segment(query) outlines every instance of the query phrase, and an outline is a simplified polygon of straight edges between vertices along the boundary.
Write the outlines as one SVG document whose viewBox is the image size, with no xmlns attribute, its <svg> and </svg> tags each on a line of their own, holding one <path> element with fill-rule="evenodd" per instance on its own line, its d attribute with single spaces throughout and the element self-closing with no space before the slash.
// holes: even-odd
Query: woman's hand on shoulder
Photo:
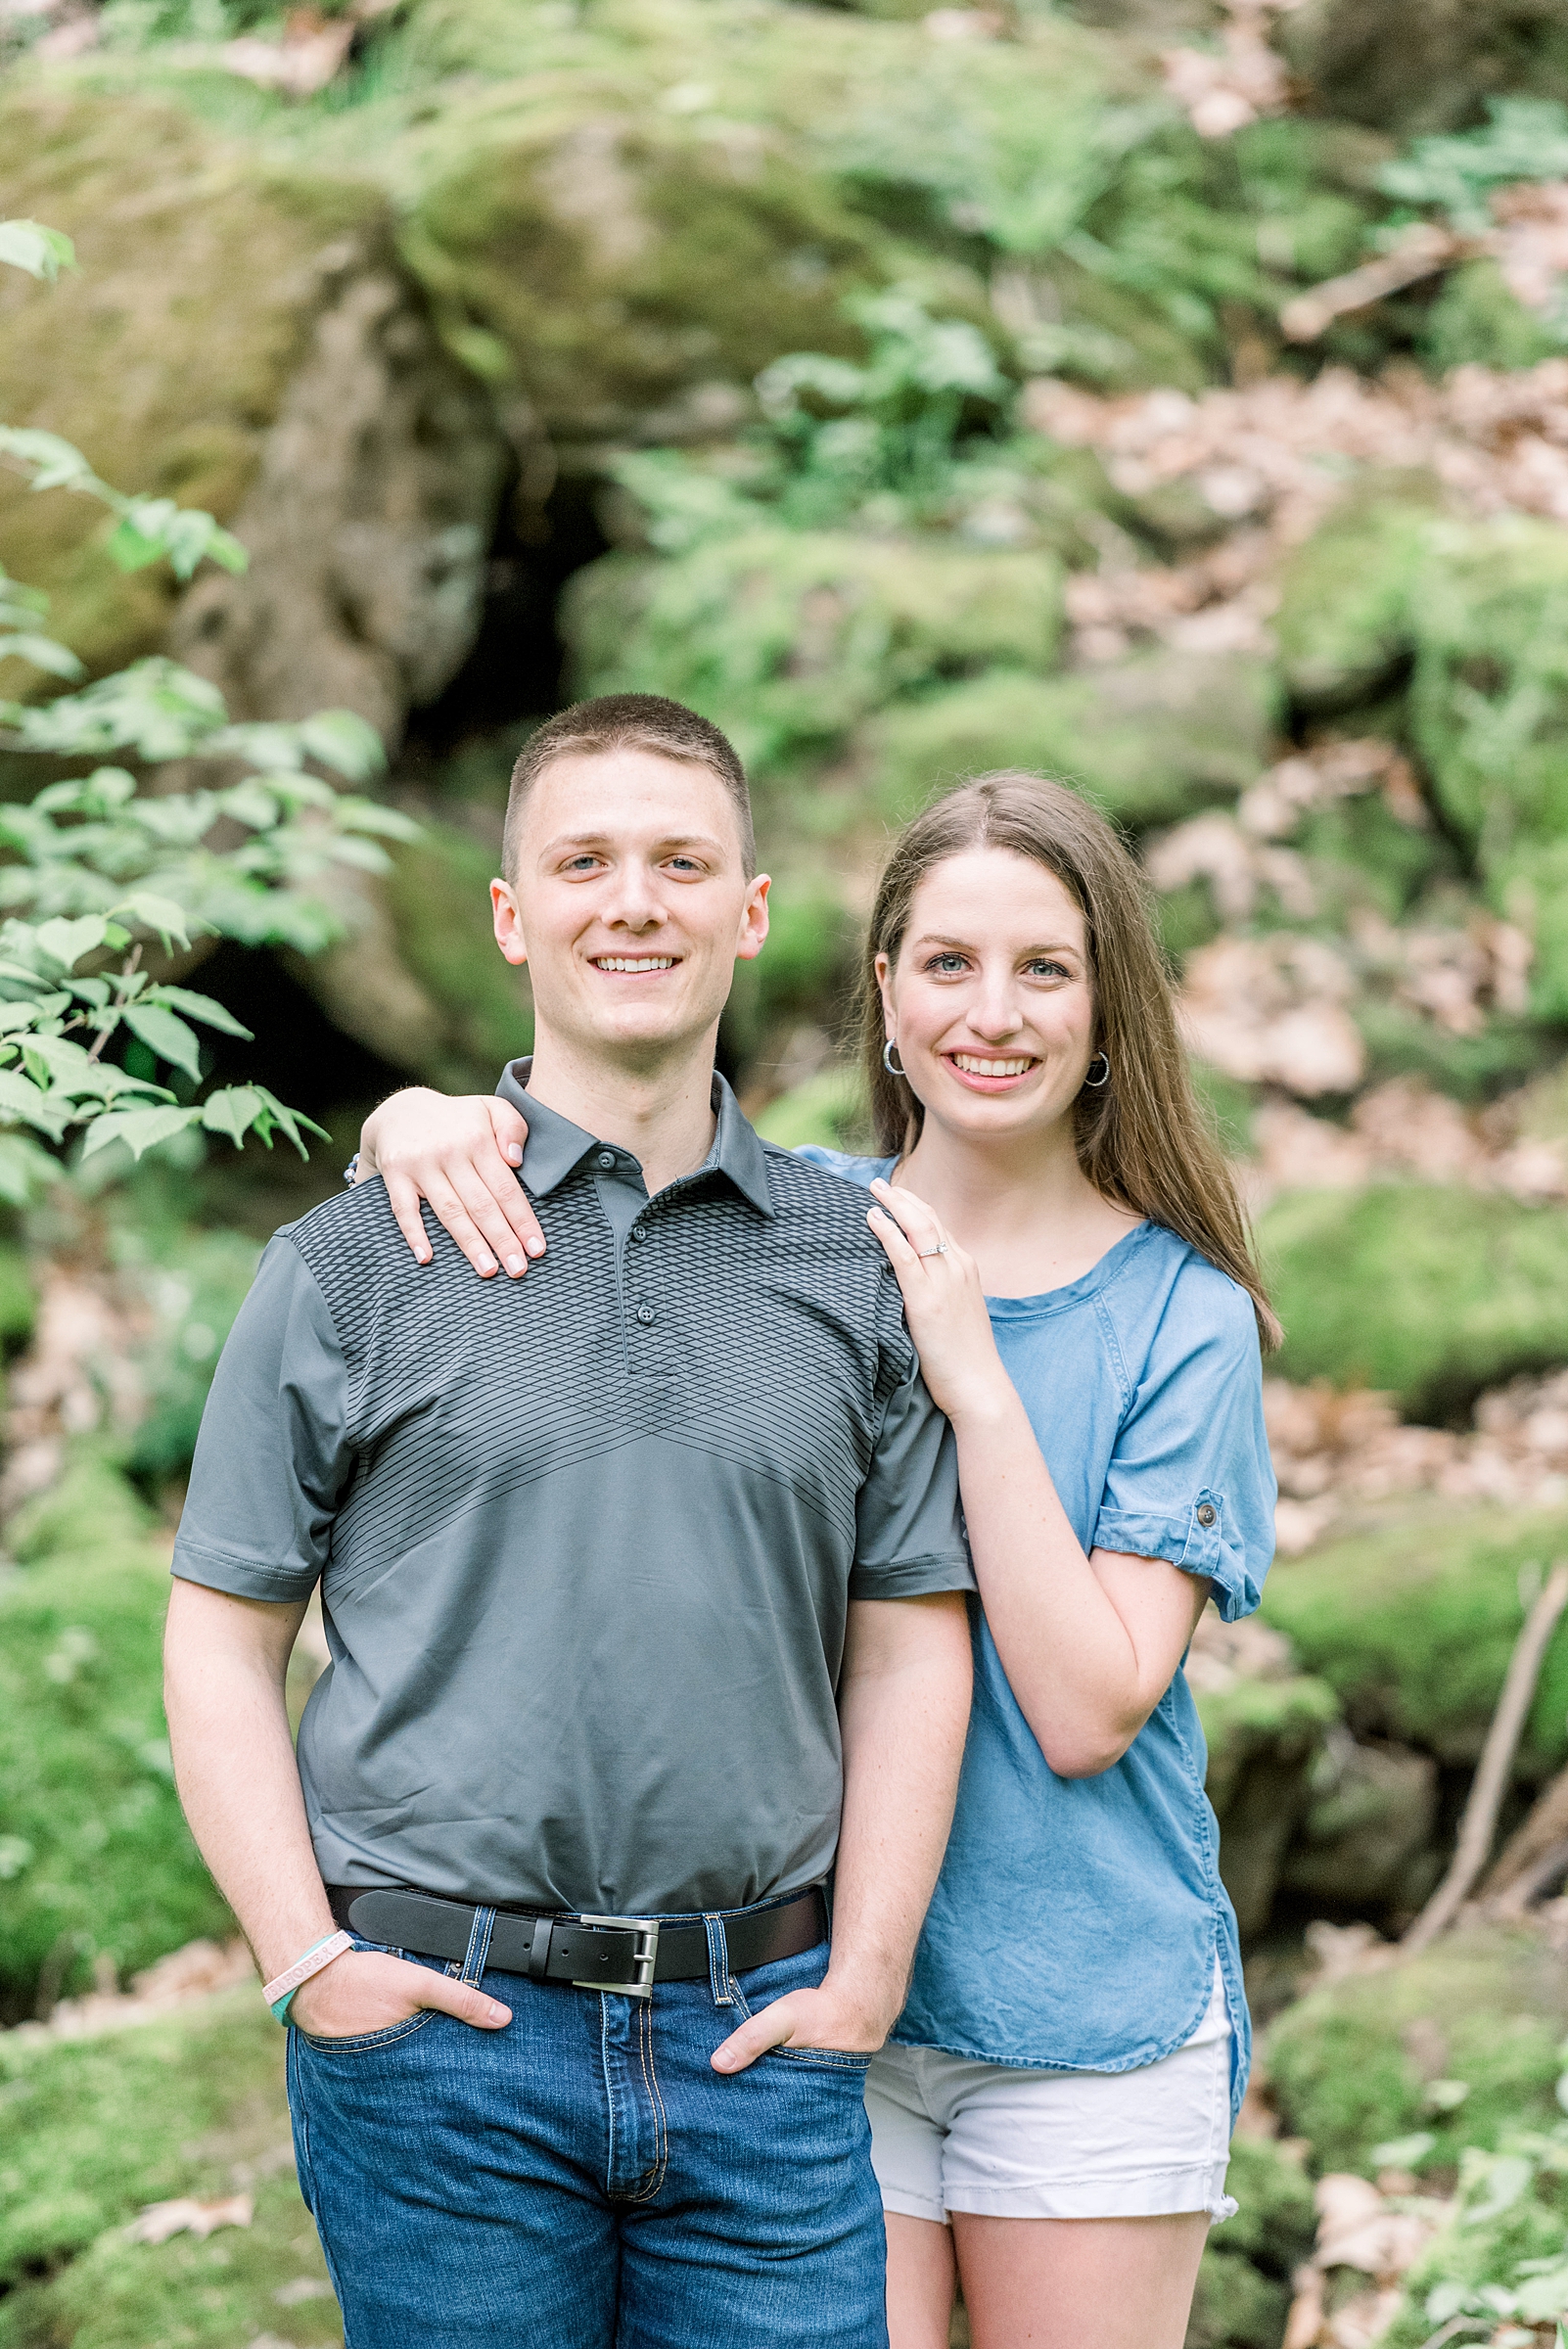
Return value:
<svg viewBox="0 0 1568 2349">
<path fill-rule="evenodd" d="M 998 1356 L 976 1262 L 950 1240 L 935 1211 L 911 1192 L 878 1177 L 870 1186 L 876 1203 L 868 1212 L 867 1222 L 889 1257 L 902 1293 L 906 1319 L 928 1390 L 938 1405 L 956 1424 L 967 1414 L 1017 1409 L 1017 1397 Z"/>
<path fill-rule="evenodd" d="M 490 1277 L 502 1267 L 513 1279 L 525 1273 L 530 1259 L 544 1254 L 545 1239 L 518 1176 L 529 1128 L 522 1114 L 495 1096 L 448 1097 L 426 1087 L 409 1087 L 383 1102 L 362 1125 L 356 1182 L 381 1174 L 395 1218 L 417 1263 L 429 1264 L 433 1253 L 419 1205 L 424 1199 L 481 1277 Z"/>
</svg>

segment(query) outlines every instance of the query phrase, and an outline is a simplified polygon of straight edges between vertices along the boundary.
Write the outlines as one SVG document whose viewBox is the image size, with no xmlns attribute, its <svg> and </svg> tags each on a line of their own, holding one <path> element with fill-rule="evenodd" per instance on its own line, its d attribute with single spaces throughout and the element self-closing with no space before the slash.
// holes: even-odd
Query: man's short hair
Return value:
<svg viewBox="0 0 1568 2349">
<path fill-rule="evenodd" d="M 756 848 L 749 787 L 742 762 L 725 734 L 690 709 L 664 697 L 632 693 L 604 696 L 578 703 L 553 715 L 530 738 L 513 768 L 503 836 L 502 870 L 508 881 L 514 880 L 524 806 L 533 784 L 544 768 L 559 758 L 628 749 L 640 750 L 707 769 L 722 783 L 733 804 L 739 825 L 745 876 L 750 880 L 756 871 Z"/>
</svg>

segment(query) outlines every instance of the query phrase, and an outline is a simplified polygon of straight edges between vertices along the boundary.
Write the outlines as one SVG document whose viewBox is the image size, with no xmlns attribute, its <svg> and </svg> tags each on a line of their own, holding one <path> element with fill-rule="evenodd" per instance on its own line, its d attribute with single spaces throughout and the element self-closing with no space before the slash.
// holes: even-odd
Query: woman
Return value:
<svg viewBox="0 0 1568 2349">
<path fill-rule="evenodd" d="M 1235 2208 L 1222 2193 L 1230 2125 L 1245 2081 L 1249 2039 L 1234 1917 L 1217 1872 L 1217 1826 L 1203 1791 L 1204 1746 L 1180 1661 L 1211 1594 L 1228 1621 L 1255 1608 L 1271 1549 L 1273 1489 L 1262 1418 L 1260 1342 L 1277 1337 L 1230 1178 L 1193 1095 L 1140 874 L 1108 825 L 1065 786 L 1005 773 L 968 783 L 913 820 L 895 846 L 876 897 L 864 977 L 862 1044 L 882 1157 L 809 1154 L 871 1190 L 870 1223 L 898 1273 L 928 1384 L 953 1424 L 978 1582 L 975 1706 L 951 1840 L 921 1941 L 907 2006 L 866 2089 L 889 2236 L 889 2320 L 893 2349 L 945 2349 L 957 2275 L 977 2349 L 1180 2349 L 1207 2227 Z M 512 1270 L 528 1221 L 515 1178 L 517 1121 L 413 1094 L 377 1111 L 363 1139 L 423 1247 L 415 1186 L 477 1257 L 494 1247 Z"/>
</svg>

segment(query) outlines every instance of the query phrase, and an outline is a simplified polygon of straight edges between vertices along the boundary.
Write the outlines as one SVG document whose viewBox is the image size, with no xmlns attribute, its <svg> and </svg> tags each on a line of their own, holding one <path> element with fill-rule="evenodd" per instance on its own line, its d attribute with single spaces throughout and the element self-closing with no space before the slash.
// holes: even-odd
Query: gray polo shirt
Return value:
<svg viewBox="0 0 1568 2349">
<path fill-rule="evenodd" d="M 431 1217 L 432 1266 L 413 1267 L 379 1180 L 345 1193 L 275 1235 L 224 1350 L 203 1424 L 173 1565 L 175 1576 L 253 1599 L 299 1601 L 320 1581 L 332 1661 L 307 1705 L 298 1750 L 316 1858 L 329 1884 L 400 1884 L 489 1903 L 632 1914 L 736 1906 L 806 1885 L 832 1865 L 838 1831 L 842 1765 L 835 1700 L 850 1598 L 888 1599 L 974 1587 L 960 1530 L 954 1442 L 920 1379 L 896 1282 L 865 1224 L 863 1192 L 759 1138 L 716 1079 L 717 1141 L 704 1169 L 648 1198 L 637 1163 L 527 1095 L 518 1063 L 500 1088 L 530 1120 L 522 1176 L 550 1244 L 524 1282 L 481 1282 Z"/>
</svg>

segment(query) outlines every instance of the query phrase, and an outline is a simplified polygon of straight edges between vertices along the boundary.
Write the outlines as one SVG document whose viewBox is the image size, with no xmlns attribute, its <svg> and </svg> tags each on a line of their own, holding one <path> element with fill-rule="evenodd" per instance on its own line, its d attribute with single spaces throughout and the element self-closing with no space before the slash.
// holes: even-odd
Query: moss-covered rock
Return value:
<svg viewBox="0 0 1568 2349">
<path fill-rule="evenodd" d="M 1435 1885 L 1444 1861 L 1434 1838 L 1439 1799 L 1438 1766 L 1431 1755 L 1385 1743 L 1357 1742 L 1343 1731 L 1329 1737 L 1314 1765 L 1309 1783 L 1309 1801 L 1281 1871 L 1281 1887 L 1324 1911 L 1348 1911 L 1361 1918 L 1382 1910 L 1412 1914 Z"/>
<path fill-rule="evenodd" d="M 1391 1739 L 1458 1766 L 1477 1760 L 1532 1590 L 1531 1578 L 1568 1545 L 1568 1511 L 1509 1512 L 1487 1506 L 1458 1510 L 1428 1505 L 1380 1530 L 1350 1536 L 1298 1559 L 1277 1561 L 1266 1587 L 1263 1617 L 1289 1637 L 1302 1663 L 1334 1690 L 1353 1728 L 1361 1735 Z M 1568 1627 L 1563 1626 L 1547 1652 L 1519 1758 L 1519 1773 L 1536 1779 L 1560 1763 L 1568 1749 Z"/>
<path fill-rule="evenodd" d="M 576 576 L 565 599 L 565 623 L 578 692 L 652 691 L 688 702 L 727 731 L 750 761 L 764 773 L 799 756 L 831 748 L 861 718 L 900 694 L 1001 663 L 1022 670 L 1042 670 L 1054 658 L 1061 622 L 1061 570 L 1043 551 L 979 551 L 935 538 L 877 538 L 768 528 L 709 543 L 672 562 L 613 554 Z"/>
<path fill-rule="evenodd" d="M 64 88 L 14 86 L 0 101 L 0 215 L 37 216 L 75 238 L 81 271 L 46 287 L 8 269 L 0 283 L 0 414 L 10 424 L 48 429 L 79 444 L 99 473 L 123 489 L 160 494 L 232 518 L 256 474 L 264 441 L 337 274 L 353 258 L 390 251 L 390 208 L 379 189 L 340 178 L 275 172 L 228 153 L 183 111 L 125 90 L 105 98 Z M 172 610 L 174 583 L 165 566 L 126 577 L 104 554 L 105 516 L 94 501 L 58 490 L 32 496 L 13 475 L 0 475 L 0 561 L 54 596 L 53 625 L 94 668 L 109 668 L 159 645 Z M 12 668 L 9 691 L 25 680 Z"/>
<path fill-rule="evenodd" d="M 299 2349 L 325 2349 L 342 2338 L 342 2324 L 294 2172 L 284 2076 L 285 2039 L 252 1988 L 233 1991 L 167 2019 L 97 2039 L 25 2045 L 0 2039 L 0 2094 L 7 2116 L 0 2178 L 0 2340 L 3 2349 L 122 2349 L 125 2343 L 188 2343 L 191 2349 L 229 2349 L 232 2342 L 275 2338 L 280 2321 Z M 158 2245 L 127 2240 L 126 2224 L 150 2201 L 189 2195 L 206 2201 L 229 2197 L 240 2188 L 254 2193 L 254 2222 L 203 2242 L 183 2234 Z M 275 2294 L 296 2285 L 281 2319 Z"/>
<path fill-rule="evenodd" d="M 744 411 L 733 399 L 773 357 L 800 347 L 853 353 L 859 338 L 843 313 L 844 297 L 883 279 L 875 229 L 849 211 L 824 181 L 760 129 L 633 107 L 588 80 L 570 99 L 561 91 L 521 138 L 483 138 L 464 162 L 426 191 L 403 239 L 406 258 L 437 298 L 457 349 L 524 392 L 557 438 L 679 438 Z M 732 405 L 715 408 L 713 392 L 683 412 L 680 399 L 705 386 L 730 388 Z"/>
<path fill-rule="evenodd" d="M 1341 1385 L 1364 1384 L 1394 1393 L 1408 1417 L 1440 1422 L 1462 1412 L 1480 1390 L 1527 1370 L 1555 1366 L 1568 1359 L 1568 1215 L 1556 1206 L 1527 1206 L 1508 1197 L 1451 1186 L 1388 1183 L 1358 1192 L 1301 1191 L 1278 1199 L 1261 1221 L 1261 1239 L 1286 1339 L 1278 1367 L 1293 1381 L 1326 1377 Z"/>
<path fill-rule="evenodd" d="M 877 800 L 891 820 L 901 820 L 942 788 L 977 771 L 1013 766 L 1073 780 L 1121 823 L 1136 828 L 1172 820 L 1211 801 L 1233 797 L 1267 765 L 1276 707 L 1275 687 L 1268 664 L 1241 656 L 1206 656 L 1158 652 L 1055 679 L 999 670 L 881 714 L 864 731 L 859 746 Z"/>
<path fill-rule="evenodd" d="M 1322 1680 L 1287 1671 L 1274 1678 L 1238 1674 L 1227 1685 L 1196 1688 L 1196 1700 L 1209 1751 L 1207 1789 L 1221 1827 L 1221 1871 L 1245 1937 L 1257 1933 L 1268 1921 L 1286 1849 L 1308 1808 L 1312 1767 L 1329 1727 L 1339 1718 L 1339 1700 Z"/>
<path fill-rule="evenodd" d="M 1492 2147 L 1503 2132 L 1555 2120 L 1559 2048 L 1568 2022 L 1568 1974 L 1540 1936 L 1525 1930 L 1480 1927 L 1453 1932 L 1413 1960 L 1351 1977 L 1311 1992 L 1282 2014 L 1267 2032 L 1265 2050 L 1273 2096 L 1291 2133 L 1310 2140 L 1314 2170 L 1376 2173 L 1375 2147 L 1421 2131 L 1432 2133 L 1431 2164 L 1453 2164 L 1464 2143 Z M 1439 2079 L 1466 2084 L 1469 2094 L 1454 2105 L 1427 2098 L 1425 2089 Z"/>
<path fill-rule="evenodd" d="M 166 1544 L 149 1538 L 149 1522 L 126 1484 L 96 1455 L 85 1455 L 46 1498 L 23 1513 L 12 1531 L 16 1555 L 25 1562 L 0 1588 L 0 1995 L 13 2020 L 30 2011 L 41 1987 L 50 1998 L 85 1987 L 96 1956 L 109 1958 L 123 1976 L 188 1940 L 228 1928 L 228 1912 L 195 1851 L 175 1795 L 161 1701 L 161 1639 L 168 1588 Z"/>
<path fill-rule="evenodd" d="M 1286 680 L 1293 698 L 1312 709 L 1329 711 L 1367 701 L 1410 652 L 1413 642 L 1412 593 L 1422 579 L 1438 485 L 1420 477 L 1401 483 L 1360 486 L 1285 561 L 1280 577 L 1280 602 L 1274 622 Z"/>
</svg>

